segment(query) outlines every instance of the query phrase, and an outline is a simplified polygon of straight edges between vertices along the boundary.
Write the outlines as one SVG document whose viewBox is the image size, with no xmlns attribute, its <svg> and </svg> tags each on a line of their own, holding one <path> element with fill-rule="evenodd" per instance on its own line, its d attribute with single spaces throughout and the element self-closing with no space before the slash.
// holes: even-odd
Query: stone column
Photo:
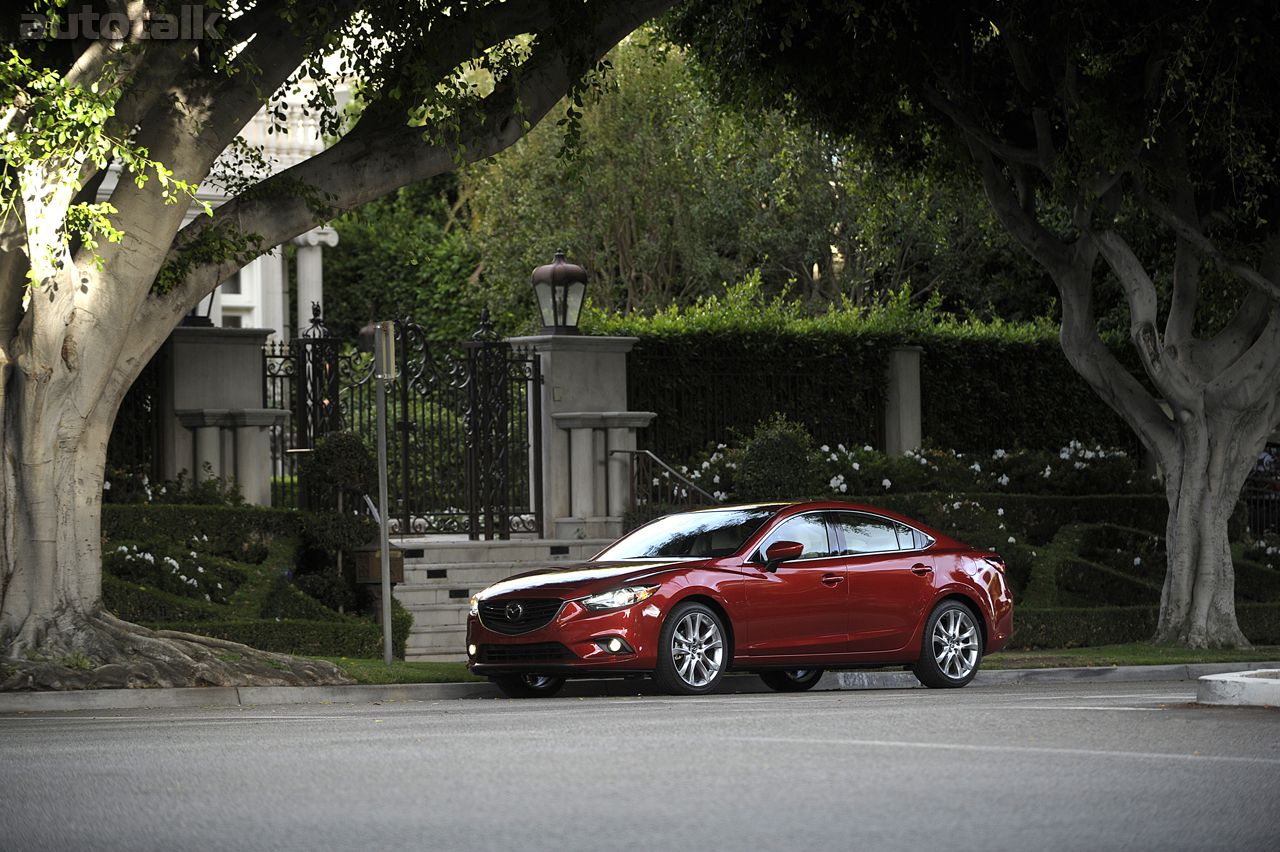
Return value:
<svg viewBox="0 0 1280 852">
<path fill-rule="evenodd" d="M 887 384 L 887 395 L 885 413 L 885 452 L 890 455 L 898 455 L 910 450 L 917 450 L 922 445 L 922 423 L 920 381 L 920 346 L 903 346 L 890 350 L 886 372 Z"/>
<path fill-rule="evenodd" d="M 297 323 L 294 333 L 299 336 L 309 327 L 312 315 L 312 304 L 317 303 L 323 308 L 323 246 L 336 246 L 339 237 L 333 229 L 325 227 L 312 230 L 295 238 L 290 242 L 297 246 Z"/>
<path fill-rule="evenodd" d="M 280 247 L 276 247 L 254 262 L 259 265 L 262 327 L 272 330 L 277 340 L 289 340 L 287 314 L 286 295 L 284 287 L 284 258 Z"/>
<path fill-rule="evenodd" d="M 559 412 L 551 416 L 559 432 L 569 436 L 569 467 L 555 477 L 544 474 L 550 487 L 568 487 L 571 514 L 552 517 L 555 538 L 615 538 L 622 533 L 622 514 L 630 505 L 630 459 L 624 454 L 612 455 L 613 450 L 634 449 L 636 429 L 648 426 L 657 415 L 652 412 Z"/>
</svg>

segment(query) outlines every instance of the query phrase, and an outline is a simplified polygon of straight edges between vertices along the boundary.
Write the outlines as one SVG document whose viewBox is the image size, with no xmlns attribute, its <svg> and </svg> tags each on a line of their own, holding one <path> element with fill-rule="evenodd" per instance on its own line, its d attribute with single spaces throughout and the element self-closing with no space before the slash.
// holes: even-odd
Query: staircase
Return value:
<svg viewBox="0 0 1280 852">
<path fill-rule="evenodd" d="M 405 660 L 409 662 L 465 661 L 466 624 L 470 596 L 505 578 L 539 568 L 569 564 L 590 558 L 611 543 L 612 539 L 557 540 L 545 539 L 517 539 L 502 541 L 442 541 L 437 538 L 402 539 L 395 542 L 405 550 L 405 583 L 394 587 L 395 596 L 415 620 L 407 642 Z"/>
</svg>

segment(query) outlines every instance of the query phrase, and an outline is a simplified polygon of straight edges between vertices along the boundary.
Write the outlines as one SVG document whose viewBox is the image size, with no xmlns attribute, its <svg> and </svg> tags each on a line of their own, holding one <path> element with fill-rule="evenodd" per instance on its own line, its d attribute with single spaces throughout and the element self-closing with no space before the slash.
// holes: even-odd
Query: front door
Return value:
<svg viewBox="0 0 1280 852">
<path fill-rule="evenodd" d="M 749 657 L 775 657 L 845 653 L 848 647 L 848 584 L 844 559 L 836 555 L 824 512 L 812 512 L 786 519 L 765 537 L 760 548 L 760 555 L 772 544 L 779 541 L 801 542 L 805 549 L 799 558 L 782 563 L 772 572 L 765 572 L 763 560 L 748 566 L 745 585 L 747 607 L 746 646 Z"/>
</svg>

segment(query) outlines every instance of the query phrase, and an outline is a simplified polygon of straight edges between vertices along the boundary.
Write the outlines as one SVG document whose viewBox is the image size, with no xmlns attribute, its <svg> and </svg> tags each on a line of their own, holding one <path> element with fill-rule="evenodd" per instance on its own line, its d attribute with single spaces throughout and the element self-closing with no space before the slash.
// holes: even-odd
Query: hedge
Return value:
<svg viewBox="0 0 1280 852">
<path fill-rule="evenodd" d="M 1159 616 L 1159 606 L 1064 608 L 1036 609 L 1014 607 L 1014 632 L 1006 649 L 1047 649 L 1097 646 L 1149 641 L 1155 634 Z M 1237 618 L 1241 630 L 1252 643 L 1263 645 L 1280 644 L 1280 604 L 1241 603 L 1236 606 Z"/>
<path fill-rule="evenodd" d="M 145 623 L 149 629 L 177 631 L 237 642 L 260 650 L 302 656 L 342 656 L 356 658 L 380 658 L 383 654 L 383 631 L 380 625 L 364 623 L 315 622 L 304 621 L 206 621 L 183 623 Z M 403 660 L 412 617 L 406 612 L 401 618 L 392 615 L 393 657 Z"/>
<path fill-rule="evenodd" d="M 1141 447 L 1129 426 L 1110 409 L 1064 358 L 1054 323 L 1043 320 L 1027 323 L 961 321 L 902 301 L 867 310 L 841 305 L 814 316 L 799 302 L 764 299 L 755 281 L 730 287 L 724 296 L 647 315 L 613 316 L 587 310 L 581 325 L 587 333 L 638 337 L 627 361 L 629 409 L 657 412 L 655 423 L 640 433 L 640 445 L 669 461 L 690 459 L 710 443 L 728 442 L 734 431 L 747 435 L 763 417 L 776 412 L 803 424 L 818 442 L 883 446 L 879 424 L 889 352 L 900 345 L 921 346 L 922 434 L 934 446 L 966 452 L 1016 448 L 1055 450 L 1074 439 L 1137 453 Z M 1145 384 L 1146 378 L 1135 352 L 1124 335 L 1113 335 L 1105 343 L 1127 369 Z"/>
</svg>

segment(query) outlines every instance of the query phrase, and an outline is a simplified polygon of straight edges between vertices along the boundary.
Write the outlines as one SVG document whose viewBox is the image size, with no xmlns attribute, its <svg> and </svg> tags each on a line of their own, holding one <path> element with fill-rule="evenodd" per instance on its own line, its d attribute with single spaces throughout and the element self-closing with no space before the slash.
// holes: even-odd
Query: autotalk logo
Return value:
<svg viewBox="0 0 1280 852">
<path fill-rule="evenodd" d="M 221 36 L 213 26 L 221 16 L 220 11 L 205 16 L 203 5 L 183 5 L 178 8 L 178 14 L 146 12 L 143 18 L 131 19 L 123 13 L 100 14 L 93 11 L 91 6 L 83 5 L 80 12 L 72 12 L 59 22 L 51 22 L 48 16 L 41 14 L 23 14 L 20 29 L 23 39 L 98 39 L 121 40 L 129 36 L 142 40 L 201 40 L 205 38 L 220 40 Z"/>
</svg>

